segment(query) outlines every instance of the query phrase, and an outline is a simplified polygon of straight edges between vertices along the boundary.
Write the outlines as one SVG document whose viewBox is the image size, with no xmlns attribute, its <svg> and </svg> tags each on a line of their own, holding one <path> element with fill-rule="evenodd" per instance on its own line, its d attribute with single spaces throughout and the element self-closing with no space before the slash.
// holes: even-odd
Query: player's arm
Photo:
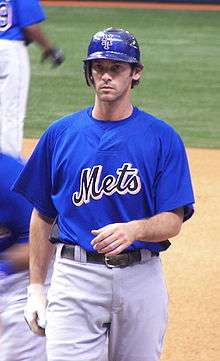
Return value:
<svg viewBox="0 0 220 361">
<path fill-rule="evenodd" d="M 183 221 L 184 213 L 183 208 L 179 208 L 169 212 L 163 212 L 147 219 L 137 220 L 125 223 L 118 223 L 110 224 L 97 230 L 92 230 L 92 233 L 95 237 L 92 242 L 93 247 L 97 252 L 112 256 L 119 254 L 136 240 L 148 242 L 159 242 L 175 236 L 180 232 Z"/>
<path fill-rule="evenodd" d="M 50 49 L 52 46 L 52 45 L 49 40 L 44 34 L 39 25 L 40 24 L 34 24 L 29 26 L 28 26 L 23 29 L 27 42 L 33 42 L 37 43 L 40 47 L 46 51 Z"/>
<path fill-rule="evenodd" d="M 57 66 L 61 64 L 64 60 L 64 56 L 63 52 L 59 49 L 53 46 L 50 41 L 45 35 L 41 29 L 40 25 L 36 24 L 35 24 L 28 26 L 23 29 L 25 35 L 26 41 L 27 44 L 31 42 L 34 42 L 40 46 L 43 50 L 42 57 L 42 61 L 49 59 L 51 60 L 54 66 Z"/>
<path fill-rule="evenodd" d="M 19 272 L 28 269 L 29 263 L 29 246 L 26 242 L 25 244 L 15 244 L 0 254 L 3 261 L 7 262 L 11 269 L 11 273 Z"/>
<path fill-rule="evenodd" d="M 41 336 L 45 334 L 44 330 L 46 322 L 46 308 L 47 302 L 46 293 L 44 285 L 44 281 L 45 281 L 49 264 L 54 253 L 55 248 L 49 241 L 49 236 L 53 221 L 53 219 L 43 216 L 35 208 L 32 213 L 30 225 L 30 284 L 28 288 L 28 298 L 24 313 L 26 321 L 33 332 Z"/>
<path fill-rule="evenodd" d="M 11 274 L 22 271 L 28 269 L 29 261 L 29 247 L 27 243 L 14 243 L 12 239 L 12 232 L 7 227 L 0 225 L 0 271 L 1 279 Z"/>
<path fill-rule="evenodd" d="M 44 284 L 45 279 L 47 274 L 48 267 L 54 252 L 54 245 L 49 242 L 49 235 L 52 227 L 53 219 L 41 215 L 35 208 L 32 213 L 30 224 L 30 283 Z"/>
</svg>

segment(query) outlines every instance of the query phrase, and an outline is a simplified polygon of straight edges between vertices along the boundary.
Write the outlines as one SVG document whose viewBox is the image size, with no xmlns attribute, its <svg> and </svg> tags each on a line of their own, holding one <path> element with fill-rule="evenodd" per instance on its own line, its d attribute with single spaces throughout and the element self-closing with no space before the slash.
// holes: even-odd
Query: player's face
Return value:
<svg viewBox="0 0 220 361">
<path fill-rule="evenodd" d="M 131 69 L 131 65 L 128 63 L 118 61 L 108 60 L 95 60 L 92 62 L 91 71 L 93 85 L 95 89 L 97 97 L 102 101 L 111 102 L 130 95 L 132 80 L 138 80 L 140 77 L 140 71 Z"/>
</svg>

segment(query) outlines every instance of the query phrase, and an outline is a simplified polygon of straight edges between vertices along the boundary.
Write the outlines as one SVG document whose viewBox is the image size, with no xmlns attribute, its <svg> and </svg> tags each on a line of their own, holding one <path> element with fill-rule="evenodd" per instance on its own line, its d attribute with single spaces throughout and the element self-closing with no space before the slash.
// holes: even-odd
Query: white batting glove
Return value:
<svg viewBox="0 0 220 361">
<path fill-rule="evenodd" d="M 30 284 L 28 287 L 27 299 L 27 303 L 24 310 L 24 315 L 25 319 L 29 326 L 31 330 L 32 331 L 40 336 L 44 336 L 45 334 L 46 318 L 46 309 L 47 303 L 46 292 L 44 286 L 41 284 Z"/>
</svg>

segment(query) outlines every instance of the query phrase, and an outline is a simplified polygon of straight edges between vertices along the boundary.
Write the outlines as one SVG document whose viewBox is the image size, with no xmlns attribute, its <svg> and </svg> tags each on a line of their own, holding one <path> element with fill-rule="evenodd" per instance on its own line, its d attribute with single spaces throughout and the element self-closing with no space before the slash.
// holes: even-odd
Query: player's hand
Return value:
<svg viewBox="0 0 220 361">
<path fill-rule="evenodd" d="M 129 246 L 135 241 L 135 237 L 134 226 L 132 222 L 126 223 L 118 223 L 110 224 L 106 226 L 96 230 L 92 230 L 91 232 L 95 237 L 91 243 L 94 249 L 99 253 L 103 253 L 107 256 L 115 256 L 121 253 L 125 249 Z"/>
<path fill-rule="evenodd" d="M 30 284 L 28 287 L 28 294 L 27 303 L 24 310 L 24 315 L 25 319 L 29 326 L 31 330 L 32 331 L 40 336 L 44 336 L 45 334 L 46 318 L 46 310 L 47 302 L 45 289 L 43 285 L 39 284 Z"/>
<path fill-rule="evenodd" d="M 58 48 L 51 48 L 43 52 L 41 60 L 41 62 L 44 62 L 46 60 L 50 60 L 52 63 L 54 67 L 61 65 L 65 59 L 64 54 L 62 50 Z"/>
</svg>

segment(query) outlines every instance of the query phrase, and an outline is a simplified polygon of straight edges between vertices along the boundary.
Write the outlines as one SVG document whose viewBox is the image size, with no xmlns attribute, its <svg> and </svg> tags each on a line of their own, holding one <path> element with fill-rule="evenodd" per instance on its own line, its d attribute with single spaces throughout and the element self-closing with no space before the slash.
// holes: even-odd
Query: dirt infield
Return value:
<svg viewBox="0 0 220 361">
<path fill-rule="evenodd" d="M 182 234 L 171 241 L 173 245 L 167 253 L 162 254 L 162 260 L 165 270 L 170 299 L 169 324 L 165 342 L 165 348 L 161 361 L 218 361 L 220 357 L 219 347 L 220 319 L 219 303 L 220 297 L 219 269 L 220 261 L 219 223 L 220 215 L 220 150 L 187 149 L 196 197 L 196 212 L 192 219 L 183 225 Z M 27 158 L 38 140 L 24 140 L 23 155 Z"/>
<path fill-rule="evenodd" d="M 134 2 L 130 3 L 122 2 L 113 2 L 115 1 L 109 2 L 101 1 L 97 2 L 93 1 L 55 1 L 49 0 L 51 1 L 41 1 L 45 6 L 49 6 L 80 7 L 106 7 L 110 8 L 114 7 L 119 8 L 142 9 L 148 9 L 181 10 L 205 11 L 220 11 L 220 4 L 201 4 L 181 3 L 177 4 L 173 3 L 148 3 Z"/>
</svg>

